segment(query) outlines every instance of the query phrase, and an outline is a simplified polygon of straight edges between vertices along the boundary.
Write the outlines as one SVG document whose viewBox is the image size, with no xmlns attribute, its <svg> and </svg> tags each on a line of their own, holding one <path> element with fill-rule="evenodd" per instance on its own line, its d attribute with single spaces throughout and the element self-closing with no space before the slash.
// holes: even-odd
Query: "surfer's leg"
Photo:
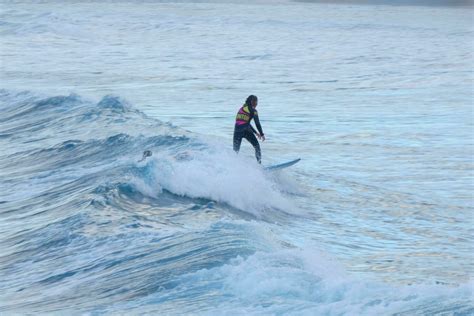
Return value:
<svg viewBox="0 0 474 316">
<path fill-rule="evenodd" d="M 246 131 L 244 137 L 251 143 L 255 150 L 255 155 L 258 162 L 261 163 L 261 151 L 259 143 L 256 137 L 252 131 Z"/>
<path fill-rule="evenodd" d="M 237 153 L 239 152 L 243 136 L 244 136 L 244 134 L 243 132 L 239 132 L 234 130 L 233 141 L 233 150 Z"/>
</svg>

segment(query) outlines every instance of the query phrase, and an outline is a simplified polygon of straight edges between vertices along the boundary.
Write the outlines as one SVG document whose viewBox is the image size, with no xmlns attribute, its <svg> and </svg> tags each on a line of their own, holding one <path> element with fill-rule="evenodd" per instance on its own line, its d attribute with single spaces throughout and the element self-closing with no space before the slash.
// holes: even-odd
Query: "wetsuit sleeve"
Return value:
<svg viewBox="0 0 474 316">
<path fill-rule="evenodd" d="M 259 119 L 257 111 L 255 111 L 254 120 L 257 128 L 261 136 L 263 136 L 264 135 Z"/>
<path fill-rule="evenodd" d="M 252 130 L 255 135 L 257 132 L 254 127 L 250 124 L 249 125 Z"/>
</svg>

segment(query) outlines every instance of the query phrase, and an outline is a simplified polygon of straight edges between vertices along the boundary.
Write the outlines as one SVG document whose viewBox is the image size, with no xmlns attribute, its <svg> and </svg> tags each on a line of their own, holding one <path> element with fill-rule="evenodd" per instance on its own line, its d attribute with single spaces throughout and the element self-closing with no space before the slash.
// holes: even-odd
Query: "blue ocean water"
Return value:
<svg viewBox="0 0 474 316">
<path fill-rule="evenodd" d="M 86 313 L 242 315 L 246 314 L 335 315 L 428 314 L 469 315 L 474 313 L 472 274 L 474 270 L 473 245 L 473 10 L 468 7 L 341 5 L 283 1 L 233 2 L 67 2 L 49 1 L 31 2 L 4 1 L 0 6 L 0 147 L 0 314 Z M 267 140 L 262 145 L 264 166 L 300 157 L 303 161 L 281 172 L 265 172 L 254 160 L 251 146 L 245 143 L 238 157 L 231 151 L 234 114 L 249 93 L 259 95 L 259 112 Z M 143 150 L 151 150 L 154 155 L 141 162 Z"/>
</svg>

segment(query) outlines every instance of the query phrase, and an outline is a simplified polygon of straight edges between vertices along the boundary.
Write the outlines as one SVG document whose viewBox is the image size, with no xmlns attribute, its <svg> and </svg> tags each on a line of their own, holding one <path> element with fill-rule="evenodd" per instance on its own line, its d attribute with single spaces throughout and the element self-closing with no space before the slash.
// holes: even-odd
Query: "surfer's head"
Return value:
<svg viewBox="0 0 474 316">
<path fill-rule="evenodd" d="M 255 108 L 258 104 L 258 100 L 257 96 L 253 95 L 249 95 L 245 103 L 248 105 L 249 105 Z"/>
</svg>

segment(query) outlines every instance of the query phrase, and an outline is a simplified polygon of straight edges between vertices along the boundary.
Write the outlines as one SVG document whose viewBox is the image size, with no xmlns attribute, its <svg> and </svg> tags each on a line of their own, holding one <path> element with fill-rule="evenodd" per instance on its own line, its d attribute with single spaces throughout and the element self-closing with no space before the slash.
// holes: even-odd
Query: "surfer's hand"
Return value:
<svg viewBox="0 0 474 316">
<path fill-rule="evenodd" d="M 264 140 L 266 139 L 264 135 L 259 135 L 261 137 L 259 137 L 262 141 L 266 141 Z"/>
</svg>

